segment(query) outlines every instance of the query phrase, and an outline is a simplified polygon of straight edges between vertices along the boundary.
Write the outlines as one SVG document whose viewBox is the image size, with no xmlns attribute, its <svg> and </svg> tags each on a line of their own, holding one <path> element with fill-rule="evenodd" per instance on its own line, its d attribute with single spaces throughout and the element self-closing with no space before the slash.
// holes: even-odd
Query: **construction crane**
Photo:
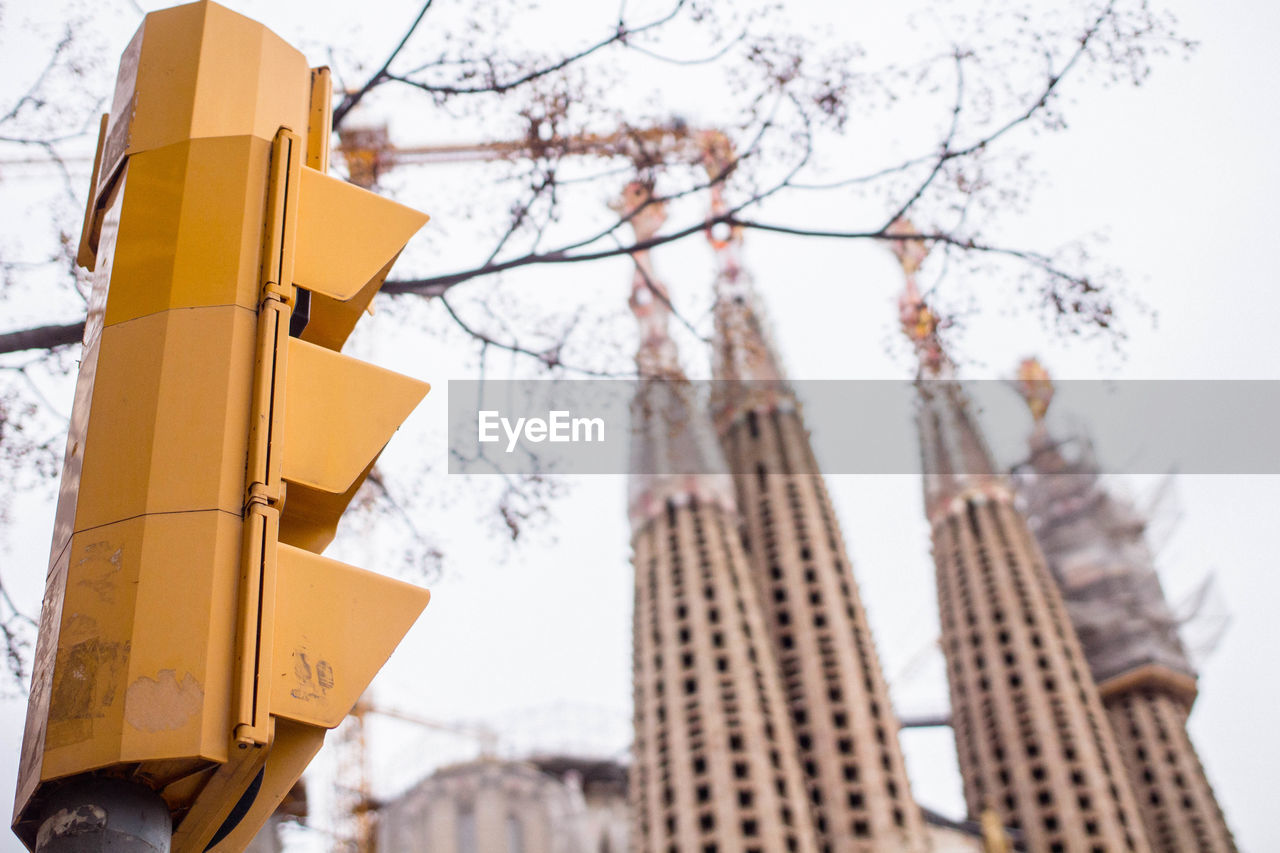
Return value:
<svg viewBox="0 0 1280 853">
<path fill-rule="evenodd" d="M 430 730 L 461 736 L 472 740 L 479 746 L 480 758 L 496 758 L 499 741 L 498 732 L 480 723 L 440 721 L 397 709 L 376 705 L 366 695 L 360 698 L 342 726 L 335 733 L 335 813 L 338 817 L 332 849 L 334 853 L 374 853 L 376 845 L 377 813 L 382 804 L 372 793 L 370 778 L 367 718 L 374 715 L 397 720 Z"/>
<path fill-rule="evenodd" d="M 391 142 L 387 125 L 343 127 L 339 132 L 338 151 L 343 155 L 351 182 L 367 188 L 375 186 L 379 178 L 392 168 L 403 165 L 430 165 L 572 156 L 627 159 L 641 167 L 677 160 L 695 165 L 707 162 L 708 152 L 724 149 L 728 139 L 720 131 L 692 129 L 679 118 L 646 128 L 622 127 L 610 133 L 589 133 L 565 137 L 546 131 L 547 125 L 534 123 L 524 139 L 425 146 L 400 147 Z"/>
</svg>

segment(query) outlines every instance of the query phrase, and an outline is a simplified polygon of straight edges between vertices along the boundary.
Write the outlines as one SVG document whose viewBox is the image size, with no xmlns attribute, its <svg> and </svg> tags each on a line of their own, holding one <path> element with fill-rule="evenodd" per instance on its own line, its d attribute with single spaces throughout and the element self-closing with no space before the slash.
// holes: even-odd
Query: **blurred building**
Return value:
<svg viewBox="0 0 1280 853">
<path fill-rule="evenodd" d="M 553 757 L 524 761 L 510 761 L 486 758 L 442 768 L 397 798 L 381 806 L 377 823 L 376 850 L 400 853 L 620 853 L 627 849 L 626 771 L 618 764 L 605 761 L 588 761 L 566 757 Z"/>
<path fill-rule="evenodd" d="M 1030 851 L 1103 853 L 1150 850 L 1132 788 L 1094 682 L 1059 591 L 1015 499 L 1011 481 L 996 466 L 938 338 L 935 318 L 915 287 L 915 272 L 924 255 L 924 242 L 907 229 L 894 244 L 908 283 L 900 303 L 902 325 L 919 356 L 917 418 L 923 463 L 926 513 L 931 529 L 943 652 L 947 663 L 952 721 L 967 808 L 971 816 L 993 816 L 1000 825 L 1019 831 Z"/>
<path fill-rule="evenodd" d="M 583 853 L 625 853 L 628 849 L 630 816 L 628 794 L 628 771 L 622 764 L 608 760 L 593 760 L 570 756 L 543 756 L 530 759 L 542 772 L 559 780 L 567 786 L 580 791 L 586 808 L 575 834 L 581 839 Z"/>
<path fill-rule="evenodd" d="M 570 756 L 540 756 L 521 761 L 483 759 L 445 767 L 400 796 L 382 805 L 379 814 L 376 850 L 401 853 L 627 853 L 629 846 L 628 768 L 614 761 Z M 924 831 L 931 853 L 983 853 L 981 829 L 975 822 L 951 821 L 929 813 Z M 248 849 L 254 853 L 277 853 L 281 848 L 273 830 L 279 820 L 275 817 Z"/>
<path fill-rule="evenodd" d="M 634 253 L 636 267 L 630 303 L 641 330 L 636 362 L 640 378 L 632 407 L 632 471 L 628 502 L 635 574 L 633 694 L 635 728 L 631 785 L 633 851 L 722 851 L 815 853 L 818 849 L 785 698 L 767 634 L 766 622 L 740 536 L 734 494 L 710 420 L 683 373 L 668 328 L 670 304 L 645 251 Z M 652 238 L 663 220 L 662 209 L 635 183 L 622 203 L 639 242 Z"/>
<path fill-rule="evenodd" d="M 1098 465 L 1087 440 L 1057 441 L 1044 423 L 1054 389 L 1041 365 L 1030 359 L 1022 364 L 1019 379 L 1036 423 L 1030 440 L 1030 457 L 1015 479 L 1032 527 L 1050 569 L 1060 589 L 1124 761 L 1152 848 L 1163 853 L 1235 850 L 1234 841 L 1185 726 L 1197 693 L 1197 674 L 1178 636 L 1178 623 L 1165 599 L 1145 536 L 1146 522 L 1133 506 L 1108 492 L 1102 483 Z"/>
<path fill-rule="evenodd" d="M 750 277 L 741 260 L 741 230 L 733 229 L 721 238 L 710 235 L 719 266 L 715 289 L 712 408 L 719 440 L 728 463 L 753 580 L 763 608 L 794 731 L 794 748 L 803 772 L 815 830 L 823 853 L 924 850 L 927 846 L 924 822 L 911 792 L 898 736 L 898 724 L 843 538 L 803 417 L 780 363 Z"/>
<path fill-rule="evenodd" d="M 890 699 L 841 534 L 800 413 L 739 257 L 739 235 L 712 240 L 720 262 L 715 305 L 714 392 L 703 401 L 685 377 L 667 327 L 672 308 L 646 251 L 637 252 L 630 304 L 640 326 L 631 470 L 628 501 L 635 571 L 633 760 L 631 766 L 562 756 L 513 761 L 485 759 L 444 768 L 380 810 L 377 849 L 442 853 L 871 853 L 877 851 L 965 853 L 1235 850 L 1233 841 L 1185 729 L 1197 682 L 1145 547 L 1142 518 L 1103 489 L 1091 454 L 1067 455 L 1044 429 L 1044 386 L 1029 394 L 1037 421 L 1030 460 L 1014 479 L 997 468 L 914 279 L 925 245 L 908 230 L 893 242 L 908 281 L 900 316 L 919 358 L 917 417 L 953 727 L 968 815 L 955 821 L 920 808 L 911 796 Z M 640 243 L 655 236 L 663 209 L 633 184 L 623 207 Z"/>
</svg>

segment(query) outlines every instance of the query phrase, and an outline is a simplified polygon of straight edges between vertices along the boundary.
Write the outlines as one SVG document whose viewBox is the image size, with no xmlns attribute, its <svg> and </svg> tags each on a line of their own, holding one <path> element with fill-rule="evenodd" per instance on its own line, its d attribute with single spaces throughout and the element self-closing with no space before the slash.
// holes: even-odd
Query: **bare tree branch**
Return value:
<svg viewBox="0 0 1280 853">
<path fill-rule="evenodd" d="M 559 346 L 539 351 L 525 347 L 513 341 L 502 341 L 476 329 L 460 317 L 442 293 L 439 300 L 455 323 L 465 332 L 485 346 L 490 346 L 517 354 L 534 358 L 549 368 L 561 368 L 581 374 L 603 378 L 628 378 L 635 375 L 615 372 L 603 371 L 566 364 L 560 360 Z"/>
<path fill-rule="evenodd" d="M 964 55 L 960 48 L 956 47 L 953 54 L 955 64 L 956 90 L 950 125 L 943 141 L 932 169 L 926 177 L 916 188 L 912 194 L 885 223 L 885 228 L 907 214 L 941 172 L 946 163 L 953 158 L 951 147 L 957 132 L 963 107 L 964 86 L 963 65 Z"/>
<path fill-rule="evenodd" d="M 481 86 L 463 86 L 431 84 L 411 79 L 408 75 L 420 72 L 431 66 L 422 66 L 403 76 L 383 75 L 388 79 L 437 95 L 503 94 L 561 70 L 613 44 L 629 45 L 628 40 L 635 36 L 655 29 L 669 22 L 686 6 L 687 0 L 678 0 L 669 12 L 656 19 L 636 27 L 628 27 L 619 19 L 616 30 L 609 36 L 556 61 L 510 79 L 501 81 L 496 79 L 491 69 L 489 79 Z"/>
<path fill-rule="evenodd" d="M 86 322 L 80 321 L 75 323 L 60 325 L 50 325 L 4 333 L 0 333 L 0 354 L 31 350 L 44 349 L 48 350 L 82 342 Z"/>
<path fill-rule="evenodd" d="M 432 4 L 433 0 L 426 0 L 414 21 L 378 71 L 368 79 L 364 85 L 356 91 L 345 95 L 341 103 L 334 110 L 332 118 L 332 129 L 337 130 L 348 113 L 357 106 L 364 97 L 375 87 L 390 78 L 388 71 L 389 67 L 414 33 Z"/>
</svg>

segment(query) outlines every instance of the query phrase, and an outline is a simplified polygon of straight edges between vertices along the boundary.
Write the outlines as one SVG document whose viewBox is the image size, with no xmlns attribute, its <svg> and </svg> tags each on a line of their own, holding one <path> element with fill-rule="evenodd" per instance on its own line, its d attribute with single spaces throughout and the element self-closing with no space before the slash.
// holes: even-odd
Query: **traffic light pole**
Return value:
<svg viewBox="0 0 1280 853">
<path fill-rule="evenodd" d="M 169 853 L 172 832 L 169 810 L 163 799 L 147 787 L 117 779 L 86 777 L 61 788 L 49 797 L 36 840 L 35 853 Z"/>
</svg>

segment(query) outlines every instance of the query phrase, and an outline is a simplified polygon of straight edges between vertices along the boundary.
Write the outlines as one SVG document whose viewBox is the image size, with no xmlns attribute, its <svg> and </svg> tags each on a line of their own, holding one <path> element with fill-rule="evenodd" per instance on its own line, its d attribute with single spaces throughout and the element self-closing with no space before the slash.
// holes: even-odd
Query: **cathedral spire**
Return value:
<svg viewBox="0 0 1280 853">
<path fill-rule="evenodd" d="M 1164 597 L 1145 536 L 1146 520 L 1130 503 L 1111 494 L 1102 481 L 1100 467 L 1085 437 L 1059 442 L 1045 426 L 1045 414 L 1054 392 L 1048 373 L 1035 359 L 1026 359 L 1019 367 L 1019 390 L 1031 410 L 1035 424 L 1029 443 L 1032 454 L 1017 476 L 1018 490 L 1025 502 L 1032 527 L 1065 598 L 1091 669 L 1105 697 L 1112 680 L 1130 673 L 1159 674 L 1169 689 L 1182 695 L 1189 707 L 1196 694 L 1195 672 L 1177 633 L 1177 622 Z"/>
<path fill-rule="evenodd" d="M 639 342 L 635 360 L 639 382 L 632 404 L 631 478 L 629 486 L 629 510 L 634 533 L 673 502 L 703 501 L 717 504 L 732 512 L 734 508 L 733 491 L 711 424 L 681 366 L 677 347 L 669 332 L 671 305 L 667 288 L 656 275 L 648 249 L 633 252 L 635 266 L 629 304 L 639 326 Z M 652 198 L 652 189 L 638 182 L 629 183 L 615 209 L 627 217 L 638 243 L 652 239 L 665 221 L 665 206 Z"/>
<path fill-rule="evenodd" d="M 938 323 L 916 286 L 915 275 L 924 258 L 925 244 L 911 224 L 901 220 L 892 226 L 893 246 L 908 281 L 899 305 L 901 321 L 920 358 L 918 421 L 938 599 L 941 643 L 947 665 L 952 722 L 967 807 L 972 818 L 993 810 L 1001 824 L 1019 831 L 1029 849 L 1039 851 L 1150 851 L 1139 820 L 1136 799 L 1120 768 L 1121 756 L 1094 683 L 1083 665 L 1083 655 L 1060 594 L 1014 498 L 1011 483 L 997 469 L 937 335 Z"/>
<path fill-rule="evenodd" d="M 917 385 L 919 396 L 918 422 L 921 435 L 922 469 L 924 473 L 926 512 L 931 520 L 951 502 L 971 492 L 991 495 L 1008 492 L 1008 488 L 974 419 L 969 399 L 956 379 L 953 365 L 942 346 L 938 333 L 939 321 L 919 291 L 916 274 L 928 253 L 926 244 L 910 221 L 899 219 L 887 231 L 896 236 L 889 244 L 904 270 L 905 287 L 898 301 L 900 323 L 904 333 L 913 344 L 918 358 Z"/>
<path fill-rule="evenodd" d="M 630 304 L 641 329 L 636 362 L 640 378 L 632 404 L 632 472 L 629 501 L 635 581 L 633 696 L 635 732 L 631 776 L 632 850 L 653 853 L 669 851 L 789 851 L 819 853 L 796 753 L 778 748 L 792 739 L 786 701 L 740 538 L 732 486 L 706 408 L 680 367 L 676 347 L 668 332 L 671 309 L 668 292 L 656 276 L 647 250 L 637 251 Z M 618 206 L 633 228 L 638 243 L 653 238 L 664 219 L 663 209 L 644 185 L 632 183 Z"/>
<path fill-rule="evenodd" d="M 1195 673 L 1177 634 L 1177 622 L 1164 597 L 1145 536 L 1146 520 L 1127 502 L 1108 492 L 1087 440 L 1056 441 L 1045 425 L 1045 416 L 1054 392 L 1048 373 L 1035 359 L 1027 359 L 1018 367 L 1019 388 L 1036 422 L 1030 440 L 1031 457 L 1015 479 L 1032 528 L 1058 587 L 1098 689 L 1129 778 L 1135 790 L 1140 814 L 1153 849 L 1162 853 L 1235 850 L 1234 841 L 1185 727 L 1197 690 Z"/>
<path fill-rule="evenodd" d="M 743 234 L 740 226 L 720 223 L 707 226 L 706 235 L 715 255 L 716 264 L 714 317 L 713 378 L 717 380 L 713 405 L 717 429 L 723 433 L 731 423 L 751 412 L 792 411 L 796 405 L 759 302 L 752 277 L 742 261 Z M 711 220 L 717 219 L 729 210 L 723 194 L 725 179 L 735 162 L 731 143 L 722 133 L 708 132 L 703 137 L 704 162 L 711 184 Z"/>
<path fill-rule="evenodd" d="M 720 441 L 732 473 L 754 585 L 769 627 L 769 645 L 776 657 L 794 725 L 794 741 L 786 746 L 799 756 L 820 848 L 825 853 L 921 853 L 929 847 L 922 813 L 913 800 L 888 689 L 837 517 L 810 443 L 808 430 L 766 329 L 750 279 L 741 262 L 741 230 L 708 231 L 717 260 L 714 360 L 713 404 Z M 720 189 L 731 153 L 721 138 L 710 138 L 706 147 L 713 194 L 713 219 L 726 209 Z"/>
</svg>

